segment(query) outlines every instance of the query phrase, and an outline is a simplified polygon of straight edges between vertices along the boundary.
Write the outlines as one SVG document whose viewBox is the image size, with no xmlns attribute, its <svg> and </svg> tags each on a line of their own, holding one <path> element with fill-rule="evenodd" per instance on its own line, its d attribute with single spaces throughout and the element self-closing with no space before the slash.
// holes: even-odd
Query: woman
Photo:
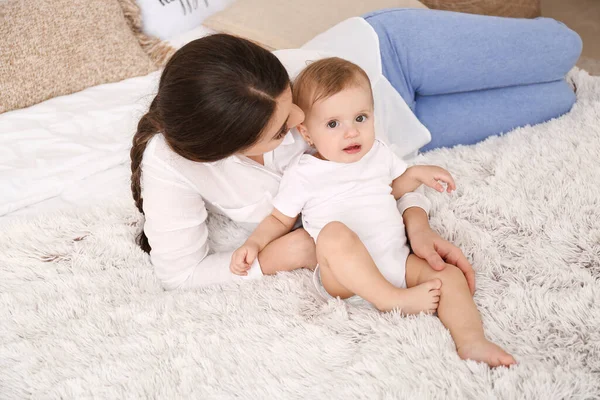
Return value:
<svg viewBox="0 0 600 400">
<path fill-rule="evenodd" d="M 304 143 L 291 128 L 303 121 L 302 111 L 292 103 L 289 74 L 279 59 L 269 52 L 245 40 L 225 35 L 216 35 L 190 42 L 174 55 L 163 71 L 157 94 L 147 114 L 140 120 L 131 151 L 132 167 L 132 192 L 138 208 L 147 217 L 139 244 L 150 254 L 157 276 L 166 289 L 202 286 L 239 279 L 229 272 L 230 252 L 209 254 L 206 223 L 207 211 L 217 212 L 252 227 L 270 213 L 282 172 L 293 158 L 305 150 Z M 411 142 L 414 148 L 400 148 L 403 156 L 425 144 L 421 139 L 429 134 L 408 110 L 407 104 L 433 135 L 427 148 L 475 142 L 491 134 L 502 132 L 524 124 L 541 122 L 569 111 L 575 96 L 563 77 L 579 56 L 581 41 L 575 33 L 552 19 L 515 20 L 436 11 L 403 9 L 382 11 L 341 23 L 343 35 L 334 29 L 319 36 L 308 47 L 351 59 L 366 70 L 373 82 L 376 109 L 385 110 L 379 134 L 400 146 Z M 420 193 L 409 193 L 398 201 L 413 252 L 437 270 L 442 270 L 447 262 L 461 268 L 474 292 L 474 272 L 460 250 L 442 238 L 428 226 L 428 200 Z M 316 265 L 315 244 L 301 227 L 273 242 L 261 252 L 245 279 L 301 268 L 312 268 Z M 292 51 L 277 53 L 290 70 L 298 71 L 312 55 L 297 59 Z M 340 249 L 351 249 L 360 244 L 350 232 L 331 232 Z M 369 55 L 374 48 L 382 54 L 374 61 Z"/>
</svg>

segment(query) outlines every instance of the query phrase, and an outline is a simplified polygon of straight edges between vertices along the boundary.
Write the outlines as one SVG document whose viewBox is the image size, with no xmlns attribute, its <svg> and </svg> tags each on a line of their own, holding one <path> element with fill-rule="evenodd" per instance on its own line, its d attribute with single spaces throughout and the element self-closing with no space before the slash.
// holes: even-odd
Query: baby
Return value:
<svg viewBox="0 0 600 400">
<path fill-rule="evenodd" d="M 277 196 L 273 200 L 274 210 L 256 229 L 243 245 L 233 253 L 230 269 L 234 274 L 244 274 L 265 245 L 291 231 L 301 212 L 303 227 L 317 243 L 317 266 L 313 275 L 316 289 L 324 298 L 360 296 L 383 311 L 399 309 L 406 314 L 431 313 L 436 312 L 453 337 L 459 354 L 462 358 L 486 362 L 492 366 L 515 364 L 513 357 L 485 338 L 480 317 L 463 274 L 458 268 L 449 265 L 441 272 L 435 271 L 423 260 L 410 253 L 402 217 L 397 208 L 396 199 L 424 184 L 443 193 L 441 182 L 447 183 L 447 192 L 455 190 L 455 183 L 449 172 L 437 166 L 408 166 L 382 142 L 375 138 L 373 98 L 369 79 L 364 71 L 353 63 L 337 58 L 328 58 L 314 62 L 301 72 L 293 86 L 294 101 L 305 113 L 305 121 L 296 128 L 314 150 L 299 157 L 284 173 Z M 326 229 L 338 229 L 341 223 L 346 226 L 361 239 L 351 254 L 336 255 L 335 239 L 327 243 L 319 240 L 319 234 Z"/>
</svg>

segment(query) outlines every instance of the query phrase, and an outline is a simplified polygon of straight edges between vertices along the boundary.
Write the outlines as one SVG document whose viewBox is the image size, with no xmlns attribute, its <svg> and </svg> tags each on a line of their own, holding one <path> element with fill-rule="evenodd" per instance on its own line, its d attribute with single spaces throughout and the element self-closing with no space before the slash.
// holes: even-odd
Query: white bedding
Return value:
<svg viewBox="0 0 600 400">
<path fill-rule="evenodd" d="M 34 213 L 46 210 L 97 203 L 117 197 L 129 196 L 129 150 L 137 122 L 152 100 L 160 75 L 160 70 L 145 76 L 128 79 L 120 82 L 95 86 L 67 96 L 57 97 L 31 107 L 0 114 L 0 221 L 19 215 Z M 177 48 L 192 40 L 215 32 L 202 26 L 170 41 Z"/>
</svg>

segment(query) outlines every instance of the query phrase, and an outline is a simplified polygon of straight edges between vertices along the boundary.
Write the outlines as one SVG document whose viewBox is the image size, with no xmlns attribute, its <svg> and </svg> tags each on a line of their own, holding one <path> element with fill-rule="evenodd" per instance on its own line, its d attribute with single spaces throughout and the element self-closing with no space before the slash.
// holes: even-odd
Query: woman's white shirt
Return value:
<svg viewBox="0 0 600 400">
<path fill-rule="evenodd" d="M 190 161 L 172 151 L 161 134 L 157 134 L 149 143 L 144 153 L 142 164 L 142 193 L 145 218 L 144 229 L 152 249 L 150 255 L 158 278 L 166 289 L 202 286 L 234 280 L 254 278 L 262 275 L 258 261 L 253 265 L 247 277 L 241 277 L 230 273 L 229 267 L 232 251 L 209 254 L 207 220 L 207 211 L 224 215 L 241 224 L 254 229 L 272 210 L 272 199 L 277 193 L 283 170 L 291 163 L 292 159 L 305 151 L 306 143 L 295 133 L 289 132 L 277 149 L 264 155 L 264 166 L 242 156 L 233 156 L 217 162 L 201 163 Z"/>
<path fill-rule="evenodd" d="M 188 160 L 173 152 L 160 133 L 150 140 L 144 154 L 142 164 L 142 187 L 143 207 L 146 219 L 144 229 L 152 248 L 150 255 L 158 278 L 166 289 L 204 286 L 236 280 L 253 279 L 262 276 L 259 263 L 255 261 L 246 278 L 231 274 L 229 267 L 232 251 L 226 252 L 210 253 L 206 220 L 209 211 L 224 215 L 237 222 L 253 228 L 272 211 L 272 200 L 276 194 L 284 171 L 294 158 L 306 151 L 307 146 L 296 130 L 292 129 L 276 149 L 264 155 L 264 166 L 242 156 L 232 156 L 217 162 L 201 163 Z M 381 73 L 377 35 L 363 18 L 352 18 L 322 34 L 306 45 L 307 49 L 284 50 L 275 52 L 293 78 L 312 60 L 334 55 L 349 59 L 364 68 L 372 82 L 375 101 L 376 134 L 398 155 L 405 158 L 413 154 L 430 139 L 429 133 L 412 113 L 406 104 Z M 397 202 L 400 213 L 413 205 L 429 211 L 429 201 L 420 193 L 414 192 L 406 195 Z M 327 52 L 313 50 L 317 46 Z"/>
</svg>

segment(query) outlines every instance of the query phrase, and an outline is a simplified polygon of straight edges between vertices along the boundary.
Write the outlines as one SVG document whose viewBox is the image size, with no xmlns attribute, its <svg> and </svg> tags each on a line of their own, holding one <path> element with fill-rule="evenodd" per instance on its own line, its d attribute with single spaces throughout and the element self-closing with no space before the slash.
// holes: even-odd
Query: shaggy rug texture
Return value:
<svg viewBox="0 0 600 400">
<path fill-rule="evenodd" d="M 308 270 L 282 274 L 251 283 L 165 293 L 156 281 L 149 259 L 133 242 L 142 220 L 129 201 L 86 210 L 75 210 L 14 221 L 0 233 L 0 399 L 39 398 L 152 398 L 343 399 L 354 398 L 517 399 L 600 398 L 600 79 L 576 70 L 570 76 L 577 88 L 578 102 L 569 114 L 544 124 L 520 129 L 473 146 L 437 150 L 421 156 L 415 162 L 438 164 L 451 170 L 459 187 L 453 195 L 426 192 L 433 203 L 431 226 L 462 248 L 476 269 L 478 290 L 475 296 L 488 337 L 512 353 L 520 363 L 510 368 L 491 369 L 486 365 L 459 359 L 448 331 L 435 316 L 404 317 L 396 313 L 379 313 L 364 302 L 323 301 L 315 294 Z M 212 241 L 216 249 L 233 247 L 243 239 L 245 232 L 223 219 L 211 217 Z"/>
</svg>

